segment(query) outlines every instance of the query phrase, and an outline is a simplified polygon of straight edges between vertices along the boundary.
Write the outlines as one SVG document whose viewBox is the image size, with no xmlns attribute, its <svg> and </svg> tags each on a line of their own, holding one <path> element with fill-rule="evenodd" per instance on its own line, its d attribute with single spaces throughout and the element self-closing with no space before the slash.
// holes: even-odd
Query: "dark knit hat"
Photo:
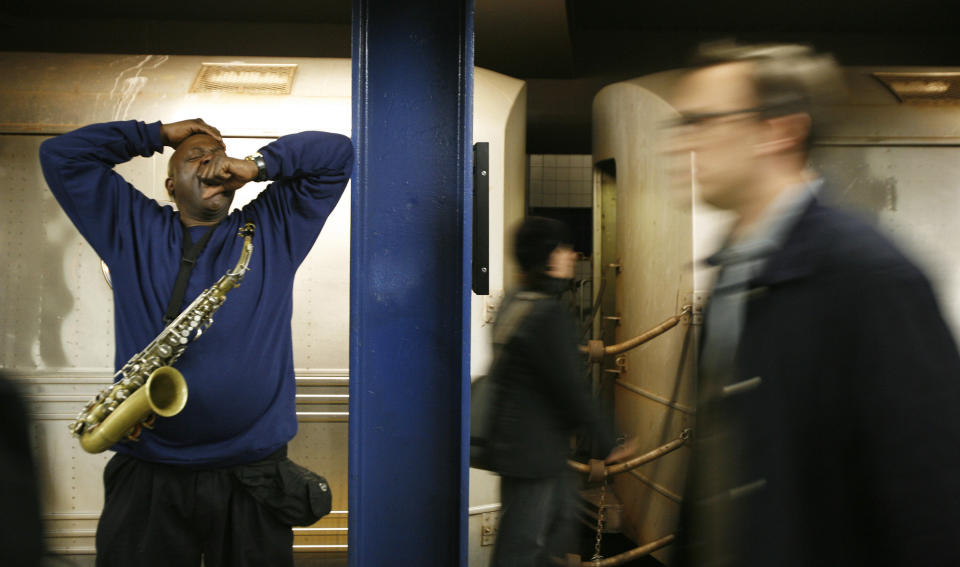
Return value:
<svg viewBox="0 0 960 567">
<path fill-rule="evenodd" d="M 516 230 L 514 248 L 516 258 L 522 272 L 529 273 L 544 272 L 551 253 L 560 245 L 568 245 L 572 246 L 573 236 L 567 225 L 560 221 L 543 217 L 531 216 L 526 218 Z"/>
</svg>

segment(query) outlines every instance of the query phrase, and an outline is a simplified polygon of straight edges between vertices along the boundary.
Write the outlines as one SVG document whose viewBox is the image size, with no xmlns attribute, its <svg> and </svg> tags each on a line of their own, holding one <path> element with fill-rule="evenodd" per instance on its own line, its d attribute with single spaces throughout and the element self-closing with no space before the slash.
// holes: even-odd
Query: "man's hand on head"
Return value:
<svg viewBox="0 0 960 567">
<path fill-rule="evenodd" d="M 222 143 L 222 137 L 219 130 L 209 125 L 199 118 L 195 119 L 187 120 L 161 125 L 163 144 L 170 147 L 175 148 L 184 140 L 190 136 L 196 134 L 207 134 Z"/>
<path fill-rule="evenodd" d="M 234 158 L 221 154 L 215 154 L 198 168 L 197 174 L 201 181 L 210 187 L 205 187 L 202 196 L 204 200 L 221 192 L 234 191 L 256 178 L 259 172 L 258 165 L 254 161 Z"/>
</svg>

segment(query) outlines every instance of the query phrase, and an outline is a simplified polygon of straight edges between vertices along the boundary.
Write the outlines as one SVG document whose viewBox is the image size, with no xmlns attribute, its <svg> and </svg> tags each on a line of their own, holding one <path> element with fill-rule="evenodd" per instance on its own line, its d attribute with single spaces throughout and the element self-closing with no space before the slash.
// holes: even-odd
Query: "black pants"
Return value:
<svg viewBox="0 0 960 567">
<path fill-rule="evenodd" d="M 576 548 L 575 505 L 573 484 L 567 476 L 561 475 L 556 477 L 537 479 L 530 479 L 501 476 L 501 514 L 491 567 L 538 567 L 551 564 L 549 556 L 561 557 Z"/>
<path fill-rule="evenodd" d="M 150 463 L 117 453 L 108 463 L 104 471 L 105 504 L 96 533 L 97 567 L 199 567 L 202 558 L 204 567 L 293 567 L 292 527 L 282 523 L 257 503 L 235 479 L 230 469 L 198 470 Z"/>
</svg>

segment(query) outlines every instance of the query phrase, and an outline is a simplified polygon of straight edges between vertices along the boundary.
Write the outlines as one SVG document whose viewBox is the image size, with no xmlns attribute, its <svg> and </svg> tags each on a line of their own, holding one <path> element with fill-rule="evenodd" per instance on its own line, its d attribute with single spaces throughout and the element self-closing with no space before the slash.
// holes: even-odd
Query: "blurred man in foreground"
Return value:
<svg viewBox="0 0 960 567">
<path fill-rule="evenodd" d="M 832 60 L 799 45 L 741 46 L 725 44 L 703 47 L 699 66 L 683 77 L 673 99 L 680 116 L 672 137 L 671 151 L 697 186 L 706 203 L 735 213 L 737 220 L 723 247 L 708 260 L 721 269 L 706 314 L 700 364 L 696 442 L 682 517 L 680 544 L 681 564 L 702 566 L 841 565 L 960 565 L 960 375 L 960 357 L 927 280 L 917 267 L 872 227 L 847 214 L 824 206 L 816 199 L 823 181 L 806 166 L 821 101 L 839 87 L 839 72 Z"/>
</svg>

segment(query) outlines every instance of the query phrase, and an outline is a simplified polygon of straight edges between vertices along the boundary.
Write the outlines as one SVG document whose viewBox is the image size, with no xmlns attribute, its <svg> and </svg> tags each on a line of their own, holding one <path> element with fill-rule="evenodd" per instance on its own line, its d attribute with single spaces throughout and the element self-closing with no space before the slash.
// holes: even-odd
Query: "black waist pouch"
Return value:
<svg viewBox="0 0 960 567">
<path fill-rule="evenodd" d="M 326 479 L 310 470 L 295 463 L 286 457 L 285 448 L 262 461 L 234 467 L 233 474 L 238 481 L 259 504 L 273 513 L 282 522 L 291 526 L 310 526 L 331 511 L 332 494 Z"/>
</svg>

